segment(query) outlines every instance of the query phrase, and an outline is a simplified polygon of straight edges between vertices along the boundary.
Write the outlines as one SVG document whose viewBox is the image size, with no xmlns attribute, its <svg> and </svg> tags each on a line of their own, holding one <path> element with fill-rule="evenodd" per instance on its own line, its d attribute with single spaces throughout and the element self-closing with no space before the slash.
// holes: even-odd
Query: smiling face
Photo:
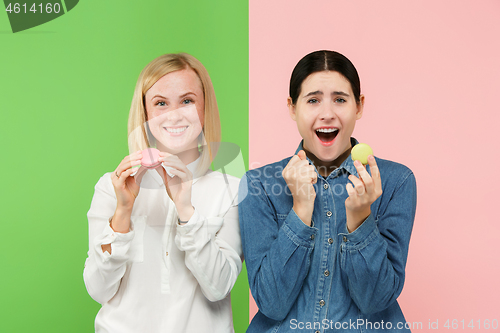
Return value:
<svg viewBox="0 0 500 333">
<path fill-rule="evenodd" d="M 198 142 L 198 137 L 202 131 L 204 120 L 204 96 L 202 84 L 198 76 L 192 69 L 188 68 L 167 74 L 160 78 L 145 94 L 145 104 L 147 115 L 148 124 L 151 132 L 157 141 L 157 148 L 161 151 L 177 154 L 192 148 L 197 148 Z"/>
<path fill-rule="evenodd" d="M 322 161 L 331 162 L 344 152 L 351 147 L 350 138 L 354 128 L 356 120 L 361 118 L 363 110 L 364 96 L 360 95 L 360 103 L 357 104 L 349 81 L 340 73 L 333 71 L 323 71 L 310 74 L 302 83 L 300 93 L 294 106 L 290 97 L 288 101 L 290 116 L 297 124 L 298 130 L 304 141 L 303 147 Z"/>
</svg>

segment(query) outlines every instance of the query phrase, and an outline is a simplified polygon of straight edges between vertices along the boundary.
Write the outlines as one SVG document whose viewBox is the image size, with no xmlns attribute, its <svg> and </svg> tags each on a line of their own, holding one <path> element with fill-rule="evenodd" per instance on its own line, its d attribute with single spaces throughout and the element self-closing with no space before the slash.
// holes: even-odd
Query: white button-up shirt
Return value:
<svg viewBox="0 0 500 333">
<path fill-rule="evenodd" d="M 192 187 L 192 203 L 195 211 L 188 223 L 180 225 L 174 204 L 167 194 L 161 178 L 155 170 L 149 170 L 142 179 L 140 191 L 133 208 L 131 219 L 131 231 L 125 234 L 114 232 L 109 225 L 109 219 L 115 212 L 116 198 L 111 179 L 115 174 L 107 173 L 98 181 L 88 215 L 89 225 L 89 249 L 84 271 L 84 279 L 87 290 L 93 299 L 102 304 L 95 321 L 96 332 L 140 333 L 169 332 L 212 332 L 217 333 L 234 332 L 229 294 L 242 268 L 242 252 L 238 221 L 237 198 L 239 179 L 234 177 L 209 170 L 203 177 L 194 179 Z M 102 244 L 111 244 L 111 254 L 102 251 Z M 193 173 L 198 161 L 187 166 Z"/>
</svg>

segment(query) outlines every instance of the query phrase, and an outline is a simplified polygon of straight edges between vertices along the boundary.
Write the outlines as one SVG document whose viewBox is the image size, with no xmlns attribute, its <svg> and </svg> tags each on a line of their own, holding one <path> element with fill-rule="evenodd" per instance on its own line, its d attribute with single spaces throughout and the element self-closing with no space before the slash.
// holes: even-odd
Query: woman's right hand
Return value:
<svg viewBox="0 0 500 333">
<path fill-rule="evenodd" d="M 140 181 L 146 170 L 142 167 L 138 169 L 133 167 L 141 164 L 142 154 L 141 150 L 125 157 L 120 163 L 111 176 L 111 178 L 117 200 L 117 204 L 115 212 L 110 221 L 110 226 L 115 232 L 124 233 L 128 233 L 130 229 L 130 219 L 134 203 L 140 188 Z M 102 251 L 111 254 L 112 251 L 111 244 L 101 244 Z M 136 170 L 137 172 L 136 177 L 130 177 Z"/>
<path fill-rule="evenodd" d="M 282 173 L 283 177 L 287 184 L 293 196 L 293 210 L 305 224 L 310 226 L 314 207 L 314 202 L 316 195 L 313 185 L 317 182 L 317 174 L 314 166 L 309 164 L 305 153 L 302 149 L 298 154 L 292 157 Z"/>
<path fill-rule="evenodd" d="M 142 154 L 141 150 L 136 152 L 125 157 L 118 166 L 111 176 L 111 181 L 115 190 L 116 198 L 116 213 L 124 213 L 129 212 L 131 213 L 134 206 L 135 199 L 139 193 L 141 174 L 145 172 L 145 168 L 132 168 L 141 164 Z M 134 177 L 130 177 L 136 170 L 139 173 Z"/>
</svg>

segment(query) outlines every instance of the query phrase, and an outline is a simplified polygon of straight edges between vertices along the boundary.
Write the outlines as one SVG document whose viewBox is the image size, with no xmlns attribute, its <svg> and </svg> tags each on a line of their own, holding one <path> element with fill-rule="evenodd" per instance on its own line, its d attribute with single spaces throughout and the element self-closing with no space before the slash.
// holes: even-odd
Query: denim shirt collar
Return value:
<svg viewBox="0 0 500 333">
<path fill-rule="evenodd" d="M 351 157 L 351 155 L 349 155 L 337 169 L 333 170 L 327 178 L 328 178 L 333 174 L 339 169 L 344 170 L 350 174 L 355 175 L 353 176 L 359 177 L 358 173 Z M 295 155 L 297 155 L 299 151 L 304 149 L 303 146 L 303 140 L 301 140 L 301 141 L 296 151 L 295 150 Z M 354 137 L 350 137 L 351 145 L 353 147 L 359 143 Z M 306 155 L 306 157 L 310 164 L 314 165 L 314 164 Z M 319 173 L 316 167 L 316 171 L 319 177 L 322 177 Z M 367 169 L 369 170 L 369 166 L 367 165 Z"/>
</svg>

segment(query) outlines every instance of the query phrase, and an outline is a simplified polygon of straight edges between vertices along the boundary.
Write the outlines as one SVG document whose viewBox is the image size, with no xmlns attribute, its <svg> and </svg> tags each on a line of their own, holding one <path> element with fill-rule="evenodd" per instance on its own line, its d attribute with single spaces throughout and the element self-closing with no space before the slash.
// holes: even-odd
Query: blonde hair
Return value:
<svg viewBox="0 0 500 333">
<path fill-rule="evenodd" d="M 214 89 L 211 80 L 207 71 L 201 62 L 194 57 L 186 53 L 180 53 L 176 54 L 166 54 L 159 57 L 150 62 L 143 70 L 139 76 L 134 92 L 128 120 L 128 140 L 130 153 L 148 148 L 150 140 L 148 139 L 149 131 L 144 125 L 147 120 L 147 116 L 144 99 L 146 93 L 160 78 L 169 73 L 189 68 L 195 71 L 201 81 L 204 94 L 204 118 L 203 133 L 206 143 L 202 142 L 201 158 L 195 176 L 203 175 L 207 171 L 217 152 L 218 145 L 221 139 L 221 132 L 219 114 Z"/>
</svg>

